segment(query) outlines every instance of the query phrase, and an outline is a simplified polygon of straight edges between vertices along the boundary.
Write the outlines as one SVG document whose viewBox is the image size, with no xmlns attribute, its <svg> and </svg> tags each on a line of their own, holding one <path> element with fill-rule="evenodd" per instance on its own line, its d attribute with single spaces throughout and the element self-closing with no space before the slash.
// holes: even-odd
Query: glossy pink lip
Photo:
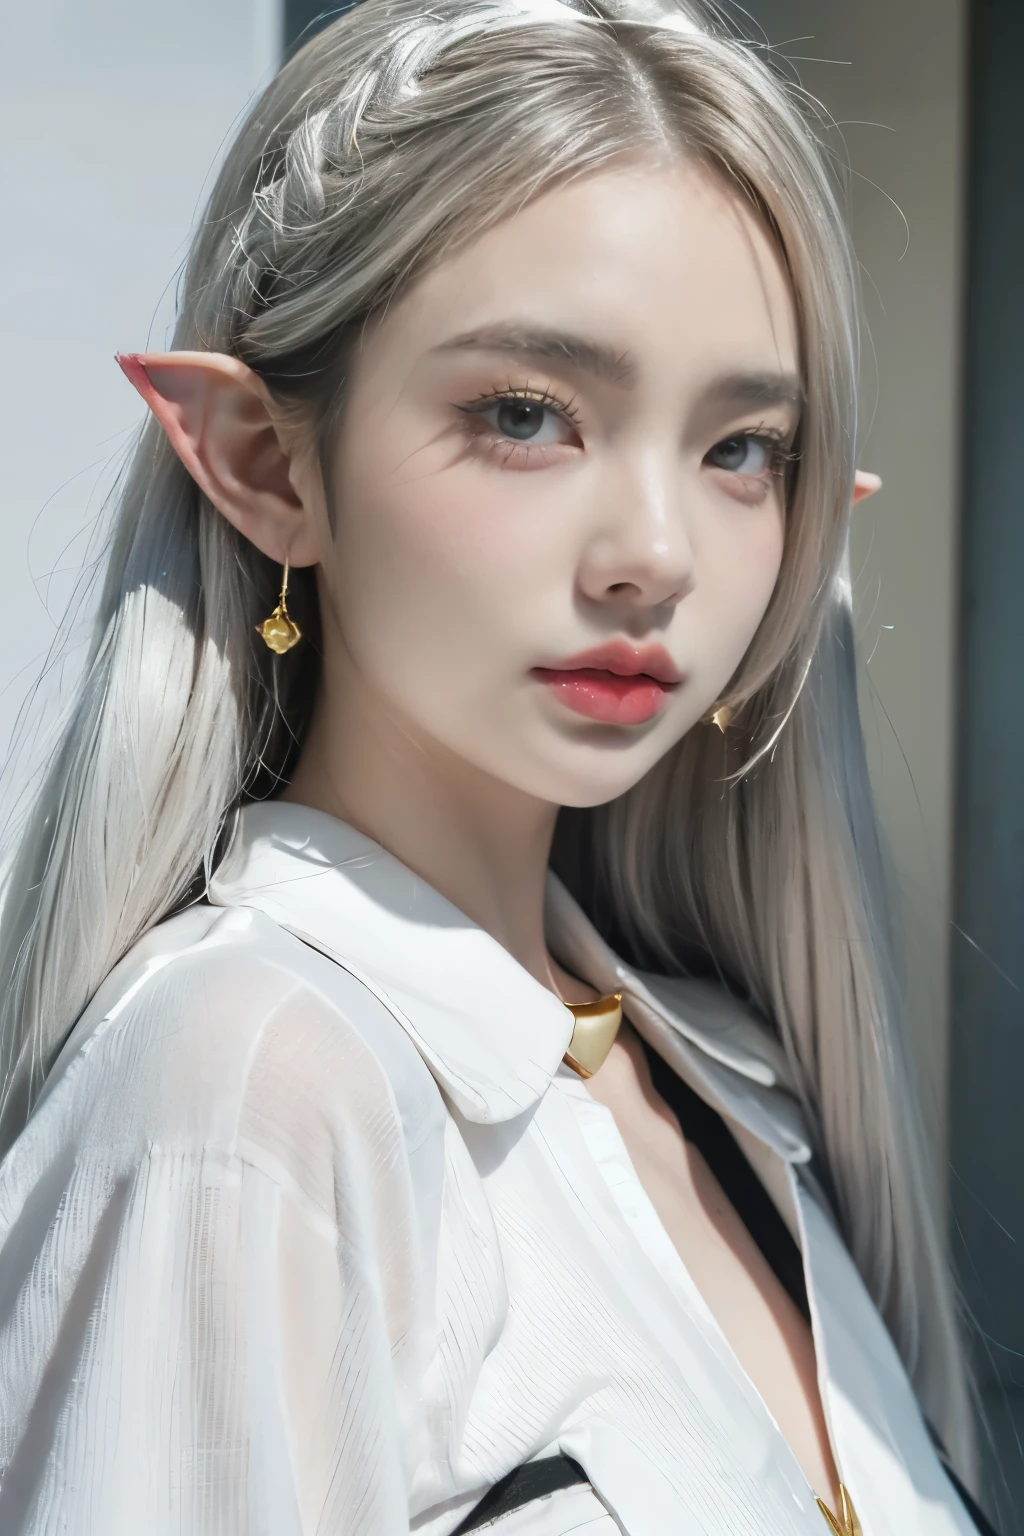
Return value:
<svg viewBox="0 0 1024 1536">
<path fill-rule="evenodd" d="M 683 676 L 663 646 L 635 647 L 624 641 L 618 640 L 557 662 L 554 666 L 532 668 L 532 675 L 549 686 L 561 702 L 576 713 L 601 722 L 619 725 L 638 725 L 650 720 L 662 710 Z"/>
</svg>

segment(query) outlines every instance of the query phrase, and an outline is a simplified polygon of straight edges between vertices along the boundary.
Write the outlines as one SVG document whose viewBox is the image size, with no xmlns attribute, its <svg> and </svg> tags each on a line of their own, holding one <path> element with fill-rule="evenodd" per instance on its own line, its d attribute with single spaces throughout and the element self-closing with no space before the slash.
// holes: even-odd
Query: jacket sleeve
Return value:
<svg viewBox="0 0 1024 1536">
<path fill-rule="evenodd" d="M 0 1170 L 0 1531 L 12 1536 L 270 1536 L 397 1536 L 408 1531 L 406 1403 L 415 1399 L 416 1277 L 412 1206 L 402 1134 L 387 1080 L 363 1039 L 322 997 L 267 965 L 242 973 L 215 955 L 166 966 L 112 1016 L 92 1023 Z"/>
</svg>

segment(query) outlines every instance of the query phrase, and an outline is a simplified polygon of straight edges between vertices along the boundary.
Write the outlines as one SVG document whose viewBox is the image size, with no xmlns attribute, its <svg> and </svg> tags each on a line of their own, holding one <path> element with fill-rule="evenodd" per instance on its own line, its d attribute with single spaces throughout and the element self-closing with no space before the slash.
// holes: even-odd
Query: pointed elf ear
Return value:
<svg viewBox="0 0 1024 1536">
<path fill-rule="evenodd" d="M 237 359 L 218 353 L 180 351 L 167 353 L 119 354 L 116 360 L 158 419 L 177 454 L 202 491 L 228 520 L 273 560 L 283 561 L 286 553 L 294 566 L 313 563 L 317 558 L 309 519 L 291 482 L 289 458 L 280 438 L 272 399 L 261 378 Z"/>
<path fill-rule="evenodd" d="M 853 497 L 853 505 L 855 506 L 861 501 L 874 494 L 882 488 L 882 480 L 878 475 L 871 472 L 857 470 L 855 474 Z"/>
</svg>

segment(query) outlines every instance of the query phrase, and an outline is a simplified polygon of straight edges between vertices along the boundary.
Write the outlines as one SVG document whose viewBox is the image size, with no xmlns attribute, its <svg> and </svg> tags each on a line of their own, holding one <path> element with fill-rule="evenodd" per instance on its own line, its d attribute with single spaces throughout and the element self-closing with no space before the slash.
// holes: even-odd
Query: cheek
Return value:
<svg viewBox="0 0 1024 1536">
<path fill-rule="evenodd" d="M 785 510 L 780 506 L 767 517 L 745 550 L 744 570 L 750 596 L 750 602 L 755 630 L 769 603 L 777 581 L 783 557 L 785 540 Z"/>
<path fill-rule="evenodd" d="M 524 643 L 543 599 L 536 582 L 538 570 L 552 574 L 547 552 L 534 549 L 538 529 L 484 503 L 476 486 L 447 483 L 443 489 L 428 479 L 364 489 L 352 484 L 342 498 L 337 534 L 334 588 L 341 631 L 356 666 L 406 707 L 429 694 L 429 709 L 436 715 L 448 695 L 463 697 L 501 676 L 522 670 Z"/>
<path fill-rule="evenodd" d="M 705 610 L 709 638 L 717 632 L 722 646 L 729 654 L 723 658 L 726 671 L 731 673 L 742 659 L 759 626 L 771 600 L 782 562 L 785 536 L 785 514 L 782 508 L 765 507 L 744 525 L 742 521 L 728 531 L 715 547 L 713 574 L 707 590 L 711 611 Z"/>
</svg>

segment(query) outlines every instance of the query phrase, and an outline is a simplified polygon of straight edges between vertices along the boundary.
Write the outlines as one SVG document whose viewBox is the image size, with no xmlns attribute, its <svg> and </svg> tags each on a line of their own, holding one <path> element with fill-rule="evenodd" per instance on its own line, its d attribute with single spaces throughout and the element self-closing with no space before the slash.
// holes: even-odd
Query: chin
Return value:
<svg viewBox="0 0 1024 1536">
<path fill-rule="evenodd" d="M 636 760 L 630 762 L 623 754 L 630 749 L 628 743 L 617 754 L 607 751 L 594 751 L 592 755 L 595 760 L 588 766 L 562 764 L 541 776 L 546 782 L 540 797 L 557 806 L 578 809 L 590 808 L 610 803 L 629 791 L 646 775 L 675 743 L 669 743 L 662 752 L 638 754 Z"/>
</svg>

